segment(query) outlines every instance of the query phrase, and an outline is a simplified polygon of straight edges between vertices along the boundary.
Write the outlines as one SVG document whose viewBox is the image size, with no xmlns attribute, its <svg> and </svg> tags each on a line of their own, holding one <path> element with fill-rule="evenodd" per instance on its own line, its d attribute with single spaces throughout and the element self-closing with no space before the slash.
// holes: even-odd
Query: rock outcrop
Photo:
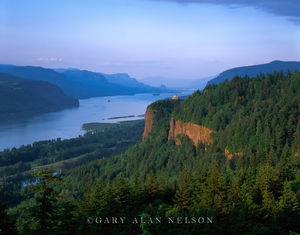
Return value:
<svg viewBox="0 0 300 235">
<path fill-rule="evenodd" d="M 142 138 L 143 136 L 143 140 L 148 137 L 152 130 L 153 121 L 154 117 L 154 111 L 152 110 L 148 107 L 145 114 L 145 125 L 144 132 Z"/>
<path fill-rule="evenodd" d="M 227 149 L 225 149 L 225 157 L 230 160 L 234 157 L 237 156 L 243 156 L 243 153 L 242 152 L 238 153 L 229 153 L 231 152 Z"/>
<path fill-rule="evenodd" d="M 201 142 L 205 144 L 209 145 L 213 143 L 213 139 L 210 134 L 215 132 L 214 131 L 204 126 L 203 126 L 196 124 L 190 122 L 186 123 L 176 120 L 172 118 L 170 121 L 170 129 L 168 139 L 175 139 L 175 143 L 180 146 L 180 140 L 176 139 L 177 134 L 178 135 L 185 135 L 190 138 L 195 146 L 197 146 L 198 142 Z"/>
<path fill-rule="evenodd" d="M 180 139 L 176 138 L 179 135 L 183 135 L 187 136 L 193 143 L 195 147 L 200 142 L 206 145 L 210 145 L 212 144 L 214 140 L 211 136 L 211 134 L 215 132 L 207 127 L 192 123 L 192 122 L 185 123 L 178 120 L 174 120 L 173 117 L 170 121 L 170 128 L 168 138 L 169 140 L 174 139 L 176 145 L 181 145 L 181 143 Z M 155 112 L 148 107 L 145 114 L 145 126 L 143 136 L 143 140 L 148 137 L 152 130 L 153 121 L 155 113 Z M 243 156 L 243 153 L 232 153 L 227 149 L 224 151 L 226 158 L 230 160 L 235 157 L 242 156 Z"/>
</svg>

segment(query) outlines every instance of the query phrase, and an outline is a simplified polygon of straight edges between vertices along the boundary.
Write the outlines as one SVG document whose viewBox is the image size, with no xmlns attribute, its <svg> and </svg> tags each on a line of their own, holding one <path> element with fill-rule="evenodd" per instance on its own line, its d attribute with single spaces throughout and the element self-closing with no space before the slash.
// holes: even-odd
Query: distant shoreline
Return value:
<svg viewBox="0 0 300 235">
<path fill-rule="evenodd" d="M 86 133 L 90 133 L 101 132 L 108 128 L 110 128 L 114 126 L 130 126 L 142 121 L 144 121 L 144 119 L 139 119 L 137 120 L 132 120 L 122 121 L 114 123 L 97 122 L 85 123 L 83 124 L 81 129 L 85 131 Z"/>
<path fill-rule="evenodd" d="M 118 119 L 128 118 L 137 117 L 144 117 L 145 115 L 146 114 L 143 114 L 139 115 L 133 115 L 123 116 L 113 117 L 107 118 L 107 120 Z"/>
</svg>

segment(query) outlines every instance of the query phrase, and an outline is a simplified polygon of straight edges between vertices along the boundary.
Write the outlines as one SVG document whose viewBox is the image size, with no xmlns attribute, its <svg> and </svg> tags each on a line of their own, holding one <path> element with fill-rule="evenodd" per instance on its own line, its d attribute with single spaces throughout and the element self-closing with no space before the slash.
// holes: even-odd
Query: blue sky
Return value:
<svg viewBox="0 0 300 235">
<path fill-rule="evenodd" d="M 22 65 L 35 65 L 54 68 L 73 67 L 106 73 L 114 73 L 125 72 L 136 78 L 150 77 L 155 75 L 178 78 L 197 79 L 217 74 L 228 68 L 269 62 L 273 60 L 300 61 L 300 6 L 300 2 L 296 0 L 242 0 L 101 0 L 28 0 L 24 1 L 14 0 L 0 0 L 0 63 Z"/>
</svg>

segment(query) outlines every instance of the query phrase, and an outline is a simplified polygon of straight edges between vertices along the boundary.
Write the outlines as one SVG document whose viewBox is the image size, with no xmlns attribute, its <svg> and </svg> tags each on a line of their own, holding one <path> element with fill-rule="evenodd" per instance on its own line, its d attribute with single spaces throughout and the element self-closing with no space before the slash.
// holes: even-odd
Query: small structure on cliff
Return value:
<svg viewBox="0 0 300 235">
<path fill-rule="evenodd" d="M 179 98 L 177 94 L 174 94 L 172 98 L 172 100 L 179 100 Z"/>
</svg>

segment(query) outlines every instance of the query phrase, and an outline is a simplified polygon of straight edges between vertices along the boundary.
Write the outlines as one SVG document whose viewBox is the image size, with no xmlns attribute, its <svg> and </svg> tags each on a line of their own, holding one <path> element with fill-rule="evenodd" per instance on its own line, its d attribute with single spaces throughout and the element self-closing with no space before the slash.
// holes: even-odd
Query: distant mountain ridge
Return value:
<svg viewBox="0 0 300 235">
<path fill-rule="evenodd" d="M 112 83 L 128 87 L 143 88 L 147 88 L 152 87 L 141 82 L 139 82 L 135 79 L 130 77 L 128 74 L 124 73 L 119 73 L 117 74 L 113 74 L 109 75 L 107 74 L 103 74 L 104 77 L 111 83 Z"/>
<path fill-rule="evenodd" d="M 153 77 L 149 77 L 141 79 L 140 80 L 140 81 L 146 84 L 148 84 L 152 86 L 159 86 L 164 85 L 170 88 L 185 88 L 189 89 L 192 88 L 201 90 L 204 89 L 208 81 L 215 77 L 216 76 L 212 76 L 198 79 L 191 79 L 177 78 L 173 78 L 157 76 L 151 76 Z"/>
<path fill-rule="evenodd" d="M 300 62 L 292 61 L 288 62 L 276 60 L 269 63 L 257 65 L 250 66 L 246 66 L 234 68 L 227 70 L 218 75 L 217 77 L 209 81 L 207 84 L 218 84 L 225 81 L 226 80 L 231 81 L 233 77 L 237 75 L 242 77 L 246 75 L 250 77 L 256 77 L 258 74 L 263 73 L 273 73 L 274 71 L 283 72 L 286 74 L 289 69 L 292 72 L 296 71 L 300 71 Z"/>
<path fill-rule="evenodd" d="M 71 81 L 76 84 L 80 82 L 80 92 L 85 92 L 78 98 L 87 97 L 105 96 L 118 95 L 130 95 L 138 93 L 142 93 L 163 92 L 167 90 L 159 88 L 150 86 L 137 81 L 136 79 L 132 78 L 127 74 L 111 74 L 111 75 L 93 72 L 86 70 L 67 70 L 62 73 L 69 81 Z"/>
<path fill-rule="evenodd" d="M 146 85 L 129 76 L 128 74 L 115 74 L 109 75 L 85 70 L 71 69 L 58 69 L 54 70 L 41 67 L 29 66 L 0 65 L 0 72 L 9 74 L 23 78 L 35 80 L 46 81 L 56 85 L 62 89 L 64 93 L 75 98 L 81 99 L 104 96 L 123 95 L 130 95 L 138 93 L 166 92 L 167 90 Z"/>
<path fill-rule="evenodd" d="M 44 81 L 36 81 L 28 79 L 25 79 L 3 73 L 0 73 L 0 122 L 12 122 L 16 120 L 21 120 L 29 118 L 44 113 L 58 111 L 66 108 L 79 107 L 79 102 L 75 99 L 64 94 L 62 90 L 57 86 Z"/>
</svg>

